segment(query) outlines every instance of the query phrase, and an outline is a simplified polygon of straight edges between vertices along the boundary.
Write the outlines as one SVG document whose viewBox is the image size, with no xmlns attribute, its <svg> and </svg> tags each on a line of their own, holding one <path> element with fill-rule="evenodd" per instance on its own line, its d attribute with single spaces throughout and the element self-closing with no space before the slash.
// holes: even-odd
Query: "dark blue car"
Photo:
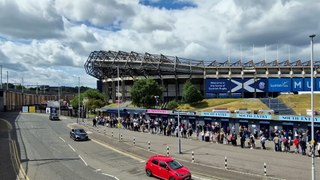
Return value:
<svg viewBox="0 0 320 180">
<path fill-rule="evenodd" d="M 87 134 L 84 129 L 80 128 L 74 128 L 76 129 L 72 129 L 70 133 L 70 138 L 71 138 L 76 141 L 79 140 L 85 140 L 85 141 L 89 139 Z"/>
</svg>

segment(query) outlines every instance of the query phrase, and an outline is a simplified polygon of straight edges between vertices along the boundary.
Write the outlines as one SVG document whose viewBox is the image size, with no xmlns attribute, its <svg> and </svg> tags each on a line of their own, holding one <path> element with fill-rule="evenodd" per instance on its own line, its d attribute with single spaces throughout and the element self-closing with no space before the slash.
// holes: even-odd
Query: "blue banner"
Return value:
<svg viewBox="0 0 320 180">
<path fill-rule="evenodd" d="M 256 79 L 256 83 L 255 81 L 254 86 L 250 86 L 253 87 L 256 89 L 256 92 L 267 92 L 268 89 L 266 88 L 268 87 L 267 84 L 267 79 L 265 78 L 261 78 L 263 79 Z"/>
<path fill-rule="evenodd" d="M 230 79 L 231 92 L 239 93 L 243 92 L 243 84 L 244 80 L 239 78 L 234 78 L 236 79 Z"/>
<path fill-rule="evenodd" d="M 292 91 L 294 92 L 303 91 L 303 78 L 292 78 Z"/>
<path fill-rule="evenodd" d="M 271 92 L 291 92 L 291 78 L 270 78 L 268 81 L 268 91 Z"/>
<path fill-rule="evenodd" d="M 229 79 L 206 79 L 206 91 L 207 93 L 222 92 L 229 92 L 230 83 Z"/>
<path fill-rule="evenodd" d="M 243 85 L 244 92 L 255 92 L 254 84 L 255 82 L 254 78 L 248 79 L 249 78 L 245 79 L 244 78 Z"/>
<path fill-rule="evenodd" d="M 315 90 L 318 91 L 320 91 L 320 78 L 316 78 L 316 86 Z"/>
<path fill-rule="evenodd" d="M 303 90 L 306 91 L 311 91 L 311 78 L 304 78 L 304 86 Z M 316 87 L 315 89 L 316 85 L 316 79 L 314 78 L 313 80 L 314 84 L 313 85 L 315 91 Z"/>
</svg>

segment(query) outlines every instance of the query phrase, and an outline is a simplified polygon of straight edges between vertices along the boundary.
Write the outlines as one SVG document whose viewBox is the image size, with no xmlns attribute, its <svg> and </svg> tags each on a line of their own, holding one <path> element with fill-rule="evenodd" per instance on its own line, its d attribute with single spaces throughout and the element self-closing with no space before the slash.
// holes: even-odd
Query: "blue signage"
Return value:
<svg viewBox="0 0 320 180">
<path fill-rule="evenodd" d="M 268 81 L 268 91 L 271 92 L 291 92 L 291 79 L 289 78 L 270 78 Z"/>
<path fill-rule="evenodd" d="M 303 91 L 303 78 L 292 78 L 292 91 L 294 92 Z"/>
<path fill-rule="evenodd" d="M 252 77 L 251 79 L 244 79 L 243 86 L 244 92 L 255 92 L 255 90 L 254 85 L 255 81 Z"/>
<path fill-rule="evenodd" d="M 215 112 L 201 112 L 201 116 L 205 116 L 218 117 L 229 117 L 232 115 L 229 113 Z"/>
<path fill-rule="evenodd" d="M 304 89 L 302 90 L 307 91 L 311 91 L 311 78 L 304 78 Z M 313 85 L 315 91 L 316 87 L 315 89 L 316 86 L 316 79 L 313 79 L 314 84 Z"/>
<path fill-rule="evenodd" d="M 315 90 L 318 91 L 320 91 L 320 78 L 316 78 L 316 86 Z"/>
<path fill-rule="evenodd" d="M 272 119 L 272 116 L 271 115 L 257 114 L 236 114 L 236 118 L 240 118 L 251 119 Z"/>
<path fill-rule="evenodd" d="M 286 121 L 292 121 L 307 122 L 311 122 L 311 117 L 305 116 L 278 116 L 279 120 Z M 314 117 L 314 122 L 320 122 L 320 117 Z"/>
<path fill-rule="evenodd" d="M 267 84 L 267 80 L 266 78 L 262 78 L 260 79 L 256 79 L 256 83 L 255 81 L 254 86 L 250 85 L 250 86 L 255 88 L 256 92 L 267 92 L 267 86 L 268 88 Z"/>
<path fill-rule="evenodd" d="M 206 91 L 207 93 L 220 92 L 229 92 L 229 87 L 230 83 L 229 79 L 206 79 Z"/>
<path fill-rule="evenodd" d="M 231 92 L 239 93 L 243 92 L 243 84 L 244 80 L 239 78 L 234 78 L 236 79 L 230 79 Z"/>
</svg>

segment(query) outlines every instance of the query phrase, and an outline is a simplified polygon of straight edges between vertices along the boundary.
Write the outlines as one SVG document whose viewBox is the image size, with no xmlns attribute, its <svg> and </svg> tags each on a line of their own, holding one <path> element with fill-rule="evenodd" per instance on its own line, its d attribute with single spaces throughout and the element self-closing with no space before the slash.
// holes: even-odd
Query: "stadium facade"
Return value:
<svg viewBox="0 0 320 180">
<path fill-rule="evenodd" d="M 133 80 L 141 78 L 152 78 L 159 82 L 163 88 L 163 100 L 179 99 L 182 94 L 182 88 L 186 80 L 190 80 L 203 94 L 206 98 L 223 97 L 274 97 L 281 93 L 296 93 L 306 91 L 310 91 L 310 61 L 303 62 L 299 60 L 292 62 L 288 60 L 280 62 L 276 60 L 271 62 L 262 61 L 258 62 L 250 61 L 244 63 L 240 61 L 232 63 L 227 61 L 222 63 L 215 61 L 209 62 L 162 55 L 156 55 L 147 53 L 143 54 L 134 52 L 112 51 L 93 51 L 90 54 L 84 66 L 87 73 L 92 76 L 98 79 L 98 89 L 105 93 L 110 100 L 116 101 L 117 90 L 121 91 L 121 96 L 126 99 L 130 99 L 130 88 L 133 84 Z M 272 114 L 236 114 L 228 112 L 184 112 L 179 114 L 181 123 L 191 123 L 194 127 L 196 124 L 205 125 L 213 123 L 217 123 L 225 129 L 233 127 L 237 131 L 240 126 L 245 126 L 252 130 L 255 129 L 261 129 L 265 130 L 269 133 L 275 129 L 284 129 L 290 131 L 300 130 L 304 131 L 308 129 L 310 135 L 311 119 L 309 116 L 299 116 L 287 114 L 278 115 Z M 150 118 L 165 121 L 173 120 L 173 122 L 177 122 L 178 115 L 172 111 L 157 109 L 149 109 L 144 111 Z M 320 61 L 314 61 L 314 89 L 320 92 Z M 320 117 L 315 117 L 315 129 L 320 131 Z M 116 115 L 118 113 L 113 109 L 105 109 L 104 112 Z M 128 109 L 120 109 L 121 115 L 126 114 Z M 118 81 L 121 86 L 117 87 Z"/>
<path fill-rule="evenodd" d="M 194 60 L 170 56 L 131 52 L 117 51 L 93 51 L 90 54 L 84 66 L 87 73 L 92 76 L 98 79 L 98 89 L 107 95 L 107 99 L 116 100 L 116 94 L 118 79 L 120 82 L 120 92 L 123 99 L 130 99 L 130 88 L 133 84 L 133 80 L 141 78 L 154 78 L 163 88 L 163 102 L 173 99 L 179 99 L 182 94 L 182 87 L 186 80 L 190 80 L 203 94 L 207 98 L 224 97 L 247 97 L 245 98 L 275 97 L 280 93 L 297 93 L 303 91 L 310 91 L 310 65 L 311 61 L 305 61 L 297 60 L 293 62 L 287 60 L 280 62 L 277 60 L 270 62 L 263 60 L 259 62 L 250 61 L 246 62 L 237 61 L 232 63 L 228 61 L 223 62 Z M 314 61 L 314 90 L 320 91 L 320 61 Z"/>
</svg>

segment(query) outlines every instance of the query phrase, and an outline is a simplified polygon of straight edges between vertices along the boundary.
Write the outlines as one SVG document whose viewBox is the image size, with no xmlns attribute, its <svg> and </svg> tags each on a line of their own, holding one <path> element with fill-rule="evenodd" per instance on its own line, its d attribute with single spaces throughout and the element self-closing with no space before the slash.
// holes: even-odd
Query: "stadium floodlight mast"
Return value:
<svg viewBox="0 0 320 180">
<path fill-rule="evenodd" d="M 310 77 L 311 83 L 310 82 L 311 86 L 311 153 L 312 159 L 312 180 L 315 180 L 315 164 L 314 160 L 315 152 L 315 148 L 314 131 L 314 95 L 313 78 L 314 74 L 313 63 L 313 40 L 316 35 L 314 34 L 313 34 L 309 36 L 311 39 L 311 61 L 310 65 L 311 71 L 310 70 L 311 75 L 311 79 Z"/>
</svg>

